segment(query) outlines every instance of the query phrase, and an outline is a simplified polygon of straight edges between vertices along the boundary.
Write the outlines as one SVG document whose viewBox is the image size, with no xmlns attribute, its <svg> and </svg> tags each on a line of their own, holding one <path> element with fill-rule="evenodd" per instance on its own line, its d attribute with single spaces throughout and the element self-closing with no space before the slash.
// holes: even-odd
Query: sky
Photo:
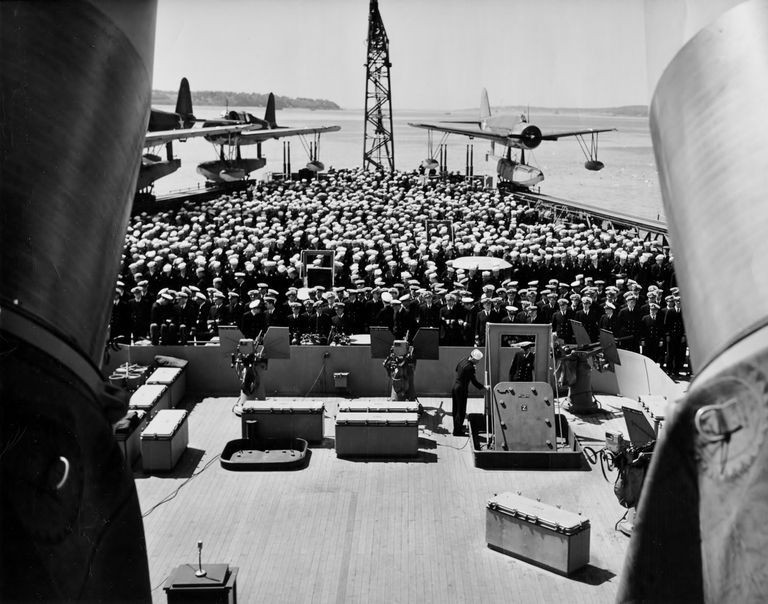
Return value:
<svg viewBox="0 0 768 604">
<path fill-rule="evenodd" d="M 481 88 L 487 88 L 492 106 L 603 107 L 650 104 L 655 85 L 669 61 L 690 37 L 740 0 L 379 0 L 379 8 L 390 43 L 392 105 L 397 109 L 434 109 L 451 110 L 478 107 Z M 181 77 L 188 77 L 192 89 L 252 92 L 329 99 L 350 110 L 365 106 L 365 68 L 369 0 L 158 0 L 153 89 L 176 90 Z"/>
</svg>

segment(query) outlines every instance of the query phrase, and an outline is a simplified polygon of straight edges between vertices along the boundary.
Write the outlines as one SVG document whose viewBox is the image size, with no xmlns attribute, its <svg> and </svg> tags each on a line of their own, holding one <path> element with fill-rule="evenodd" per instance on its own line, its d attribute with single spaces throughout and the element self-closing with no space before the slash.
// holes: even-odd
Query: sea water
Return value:
<svg viewBox="0 0 768 604">
<path fill-rule="evenodd" d="M 647 117 L 620 116 L 573 110 L 543 110 L 528 117 L 546 133 L 589 128 L 617 128 L 616 132 L 601 133 L 599 137 L 598 159 L 606 165 L 600 172 L 594 172 L 584 169 L 585 155 L 574 137 L 563 138 L 555 142 L 544 141 L 536 150 L 526 153 L 526 162 L 542 170 L 546 178 L 539 186 L 541 193 L 586 203 L 646 218 L 664 219 L 662 204 Z M 319 146 L 319 158 L 327 168 L 354 168 L 362 165 L 364 146 L 364 111 L 360 109 L 310 111 L 297 109 L 278 110 L 278 125 L 298 127 L 338 125 L 342 130 L 321 135 Z M 408 122 L 433 122 L 443 120 L 477 120 L 475 111 L 421 111 L 393 109 L 393 132 L 395 165 L 398 170 L 414 170 L 429 155 L 427 130 L 409 127 Z M 218 158 L 219 150 L 203 138 L 174 143 L 174 154 L 182 160 L 181 169 L 155 183 L 155 193 L 160 195 L 177 190 L 204 186 L 204 178 L 195 172 L 197 164 Z M 491 150 L 491 142 L 452 135 L 444 139 L 439 132 L 432 135 L 434 156 L 440 143 L 447 144 L 447 169 L 465 174 L 468 145 L 472 145 L 475 174 L 491 174 L 496 163 L 486 162 L 486 156 Z M 270 173 L 283 171 L 283 141 L 290 141 L 291 168 L 294 173 L 309 161 L 309 144 L 313 139 L 312 135 L 267 141 L 262 144 L 262 153 L 267 159 L 267 167 L 252 174 L 252 178 L 264 178 Z M 225 107 L 199 106 L 194 109 L 197 118 L 219 118 Z M 242 157 L 256 157 L 256 145 L 242 146 Z M 264 108 L 237 107 L 237 111 L 246 111 L 263 118 Z M 495 153 L 500 156 L 503 151 L 497 144 Z M 173 111 L 169 105 L 155 108 Z M 588 135 L 584 140 L 588 146 L 591 140 Z M 164 151 L 154 151 L 164 157 Z"/>
</svg>

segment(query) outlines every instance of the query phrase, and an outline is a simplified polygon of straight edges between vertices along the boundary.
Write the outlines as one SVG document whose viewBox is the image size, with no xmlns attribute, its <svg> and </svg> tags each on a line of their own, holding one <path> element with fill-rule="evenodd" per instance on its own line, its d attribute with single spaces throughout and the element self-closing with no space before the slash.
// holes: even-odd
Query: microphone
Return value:
<svg viewBox="0 0 768 604">
<path fill-rule="evenodd" d="M 195 572 L 195 577 L 203 577 L 207 575 L 207 571 L 203 570 L 201 560 L 202 551 L 203 543 L 200 539 L 197 543 L 198 551 L 198 564 L 199 568 Z"/>
</svg>

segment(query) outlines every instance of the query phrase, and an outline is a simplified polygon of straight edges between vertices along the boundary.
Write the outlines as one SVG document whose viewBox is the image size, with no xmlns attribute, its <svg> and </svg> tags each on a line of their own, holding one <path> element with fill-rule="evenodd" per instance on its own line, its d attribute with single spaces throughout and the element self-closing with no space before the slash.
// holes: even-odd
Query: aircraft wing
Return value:
<svg viewBox="0 0 768 604">
<path fill-rule="evenodd" d="M 246 140 L 250 143 L 254 141 L 259 142 L 273 139 L 277 139 L 308 134 L 319 134 L 327 132 L 333 132 L 341 130 L 340 126 L 319 126 L 317 127 L 283 127 L 268 129 L 264 129 L 248 132 L 241 135 L 242 140 Z"/>
<path fill-rule="evenodd" d="M 573 131 L 550 133 L 542 133 L 541 139 L 544 140 L 555 141 L 562 137 L 577 136 L 587 134 L 593 134 L 611 131 L 616 131 L 616 128 L 605 128 L 603 129 L 588 129 Z"/>
<path fill-rule="evenodd" d="M 464 136 L 471 138 L 480 138 L 496 142 L 504 145 L 508 144 L 509 138 L 521 138 L 517 135 L 506 135 L 483 130 L 477 127 L 462 127 L 448 123 L 435 124 L 431 123 L 409 123 L 409 126 L 435 131 Z"/>
<path fill-rule="evenodd" d="M 429 123 L 409 123 L 409 126 L 464 136 L 471 138 L 480 138 L 489 140 L 504 145 L 509 143 L 511 139 L 519 139 L 523 137 L 519 134 L 493 132 L 474 127 L 462 127 L 448 123 L 441 123 L 437 124 Z M 560 138 L 570 136 L 577 136 L 587 134 L 593 134 L 610 131 L 615 131 L 615 128 L 607 128 L 603 129 L 586 129 L 562 132 L 542 133 L 541 140 L 557 141 Z"/>
<path fill-rule="evenodd" d="M 206 128 L 199 128 L 179 129 L 160 131 L 148 132 L 145 138 L 144 145 L 145 148 L 159 145 L 178 140 L 184 140 L 190 138 L 209 136 L 223 136 L 227 135 L 242 136 L 245 131 L 261 128 L 260 124 L 246 124 L 244 125 L 231 125 Z"/>
</svg>

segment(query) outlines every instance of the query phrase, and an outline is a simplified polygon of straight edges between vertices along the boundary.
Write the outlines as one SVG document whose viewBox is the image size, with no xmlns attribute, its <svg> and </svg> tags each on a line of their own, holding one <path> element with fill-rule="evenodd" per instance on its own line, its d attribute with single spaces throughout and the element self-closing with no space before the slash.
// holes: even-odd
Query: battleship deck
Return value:
<svg viewBox="0 0 768 604">
<path fill-rule="evenodd" d="M 342 398 L 330 397 L 315 399 L 325 402 L 325 441 L 313 446 L 308 466 L 303 470 L 279 472 L 229 472 L 217 460 L 227 441 L 240 437 L 240 419 L 232 413 L 235 397 L 186 398 L 184 406 L 189 412 L 189 447 L 172 473 L 148 475 L 135 466 L 135 478 L 144 518 L 154 602 L 166 602 L 162 584 L 177 565 L 196 562 L 197 540 L 204 541 L 203 561 L 239 567 L 237 589 L 239 602 L 495 602 L 564 601 L 590 603 L 614 601 L 628 540 L 613 527 L 624 512 L 598 467 L 566 471 L 491 471 L 475 468 L 470 439 L 451 435 L 450 397 L 421 398 L 425 411 L 419 422 L 419 457 L 405 460 L 347 460 L 335 456 L 333 419 Z M 592 523 L 590 565 L 568 578 L 488 549 L 485 540 L 485 505 L 491 496 L 508 490 L 585 515 Z M 583 445 L 601 449 L 606 429 L 626 431 L 621 414 L 622 397 L 598 396 L 606 413 L 580 418 L 568 415 L 569 423 Z M 468 412 L 482 412 L 482 399 L 470 399 Z"/>
</svg>

